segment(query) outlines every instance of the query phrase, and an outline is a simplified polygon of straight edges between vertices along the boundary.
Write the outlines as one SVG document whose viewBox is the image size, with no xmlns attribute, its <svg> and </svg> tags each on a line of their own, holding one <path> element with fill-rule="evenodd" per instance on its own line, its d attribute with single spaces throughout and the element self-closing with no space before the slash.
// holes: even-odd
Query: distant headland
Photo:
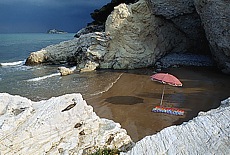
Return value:
<svg viewBox="0 0 230 155">
<path fill-rule="evenodd" d="M 68 32 L 62 31 L 64 30 L 51 29 L 46 32 L 49 34 L 66 34 Z"/>
</svg>

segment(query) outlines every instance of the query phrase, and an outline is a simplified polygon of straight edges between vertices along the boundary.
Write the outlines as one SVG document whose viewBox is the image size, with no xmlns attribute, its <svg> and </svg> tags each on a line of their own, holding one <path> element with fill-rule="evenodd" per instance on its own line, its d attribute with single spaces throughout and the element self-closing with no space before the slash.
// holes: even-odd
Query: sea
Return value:
<svg viewBox="0 0 230 155">
<path fill-rule="evenodd" d="M 32 33 L 19 33 L 17 34 L 0 34 L 0 93 L 8 93 L 14 95 L 18 95 L 26 97 L 32 100 L 37 101 L 51 98 L 51 97 L 63 95 L 69 93 L 80 93 L 86 96 L 91 96 L 102 93 L 111 87 L 113 83 L 119 76 L 119 74 L 114 73 L 113 77 L 111 74 L 104 71 L 100 71 L 88 73 L 81 74 L 77 73 L 69 76 L 61 77 L 59 72 L 56 69 L 60 66 L 55 65 L 51 65 L 47 66 L 43 65 L 31 66 L 26 66 L 25 63 L 26 59 L 29 55 L 32 52 L 40 50 L 45 47 L 62 42 L 68 40 L 75 38 L 73 33 L 61 34 Z"/>
</svg>

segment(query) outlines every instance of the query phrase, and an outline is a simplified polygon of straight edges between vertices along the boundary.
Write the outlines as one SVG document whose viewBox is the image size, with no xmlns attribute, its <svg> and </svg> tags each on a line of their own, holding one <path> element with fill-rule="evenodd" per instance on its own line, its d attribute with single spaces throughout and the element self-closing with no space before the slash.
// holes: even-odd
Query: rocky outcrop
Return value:
<svg viewBox="0 0 230 155">
<path fill-rule="evenodd" d="M 134 148 L 127 153 L 122 153 L 122 155 L 143 155 L 166 154 L 226 154 L 230 154 L 230 135 L 229 137 L 230 129 L 230 125 L 229 121 L 230 115 L 230 98 L 226 99 L 228 100 L 223 101 L 220 107 L 216 109 L 211 110 L 207 112 L 200 112 L 198 116 L 192 120 L 188 122 L 178 126 L 172 126 L 164 129 L 155 135 L 148 136 L 137 142 Z"/>
<path fill-rule="evenodd" d="M 82 68 L 81 67 L 80 72 L 86 72 L 96 70 L 96 69 L 99 65 L 100 64 L 93 62 L 89 61 L 85 64 L 84 68 Z"/>
<path fill-rule="evenodd" d="M 51 29 L 46 32 L 49 34 L 66 34 L 68 32 L 62 31 L 64 30 Z"/>
<path fill-rule="evenodd" d="M 55 63 L 66 62 L 66 61 L 75 63 L 81 68 L 86 68 L 87 63 L 91 62 L 99 65 L 92 68 L 132 69 L 153 66 L 157 59 L 170 52 L 184 52 L 189 51 L 192 46 L 187 46 L 190 44 L 189 40 L 184 33 L 175 26 L 175 22 L 169 22 L 166 18 L 162 18 L 163 15 L 159 16 L 161 12 L 153 14 L 149 2 L 144 0 L 138 2 L 130 5 L 122 4 L 114 8 L 114 10 L 107 19 L 105 33 L 93 33 L 82 35 L 77 39 L 61 43 L 57 45 L 47 47 L 36 53 L 32 53 L 25 63 L 28 64 L 35 64 L 38 62 L 46 62 Z M 170 18 L 178 15 L 182 9 L 177 9 L 180 10 L 171 15 L 166 15 Z M 182 6 L 182 3 L 177 4 Z M 193 12 L 194 8 L 190 10 Z M 187 6 L 187 3 L 183 5 Z M 197 41 L 197 38 L 193 39 Z"/>
<path fill-rule="evenodd" d="M 27 58 L 25 64 L 28 65 L 35 65 L 47 62 L 48 58 L 49 60 L 48 56 L 48 52 L 46 52 L 50 50 L 42 49 L 39 51 L 38 51 L 30 53 L 29 57 Z M 47 49 L 50 47 L 51 47 L 53 46 L 48 46 Z"/>
<path fill-rule="evenodd" d="M 47 62 L 57 64 L 67 62 L 76 65 L 81 69 L 92 70 L 97 68 L 130 69 L 153 66 L 157 60 L 166 54 L 171 53 L 182 53 L 209 54 L 210 51 L 208 41 L 209 41 L 214 58 L 218 63 L 223 72 L 228 73 L 229 71 L 229 34 L 228 30 L 229 24 L 228 19 L 230 19 L 223 14 L 229 11 L 227 7 L 218 12 L 216 17 L 214 18 L 205 12 L 215 9 L 214 4 L 218 6 L 224 6 L 225 3 L 219 3 L 222 1 L 215 1 L 215 3 L 208 2 L 204 4 L 197 0 L 195 9 L 193 0 L 178 0 L 174 1 L 164 0 L 141 0 L 133 4 L 128 5 L 124 3 L 114 7 L 114 10 L 107 19 L 105 27 L 105 32 L 97 32 L 86 34 L 88 32 L 84 30 L 78 34 L 79 38 L 42 49 L 42 50 L 31 54 L 25 63 L 29 65 Z M 199 14 L 200 13 L 205 30 L 204 32 Z M 216 22 L 217 18 L 223 22 Z M 206 38 L 205 32 L 207 33 L 208 42 Z M 211 7 L 202 7 L 207 5 Z M 213 10 L 212 12 L 217 12 L 217 10 Z M 199 13 L 196 12 L 196 7 Z M 213 27 L 215 30 L 211 31 Z"/>
<path fill-rule="evenodd" d="M 98 32 L 94 32 L 96 33 L 91 33 L 83 35 L 82 34 L 79 38 L 75 38 L 71 40 L 62 42 L 58 44 L 49 46 L 40 50 L 36 52 L 32 52 L 26 61 L 26 65 L 35 65 L 41 63 L 61 64 L 67 62 L 75 65 L 77 63 L 78 67 L 83 68 L 87 62 L 91 60 L 94 61 L 99 61 L 102 55 L 106 52 L 106 48 L 108 47 L 108 42 L 111 38 L 106 34 L 104 32 L 100 33 Z"/>
<path fill-rule="evenodd" d="M 219 66 L 219 67 L 222 71 L 223 72 L 230 74 L 230 15 L 229 17 L 230 12 L 229 1 L 225 0 L 194 0 L 197 11 L 200 16 L 205 30 L 206 36 L 209 42 L 210 47 L 213 57 L 217 62 Z"/>
<path fill-rule="evenodd" d="M 155 62 L 155 61 L 168 52 L 179 52 L 185 50 L 184 41 L 186 39 L 183 34 L 178 31 L 173 25 L 158 17 L 152 14 L 147 2 L 143 0 L 140 0 L 139 2 L 130 5 L 122 4 L 114 8 L 114 10 L 108 18 L 106 22 L 106 28 L 105 32 L 111 35 L 111 41 L 109 42 L 108 53 L 103 57 L 108 63 L 101 64 L 102 68 L 109 67 L 107 68 L 122 69 L 131 69 L 152 66 Z"/>
<path fill-rule="evenodd" d="M 193 0 L 177 0 L 173 1 L 167 0 L 147 0 L 151 9 L 152 13 L 156 16 L 166 20 L 167 22 L 172 23 L 174 27 L 184 35 L 184 43 L 186 48 L 185 51 L 180 51 L 183 52 L 187 52 L 199 54 L 209 54 L 210 51 L 208 45 L 207 39 L 206 39 L 204 30 L 202 26 L 200 18 L 196 11 Z"/>
<path fill-rule="evenodd" d="M 28 99 L 22 97 L 9 95 L 1 92 L 0 97 L 0 154 L 68 154 L 86 154 L 94 151 L 99 148 L 118 148 L 125 151 L 126 150 L 133 145 L 133 143 L 125 130 L 121 128 L 120 124 L 114 122 L 106 119 L 101 119 L 93 112 L 93 108 L 87 105 L 80 94 L 71 94 L 62 96 L 39 102 L 34 102 Z"/>
<path fill-rule="evenodd" d="M 61 74 L 61 76 L 65 76 L 73 73 L 74 71 L 74 69 L 72 69 L 64 67 L 58 67 L 58 70 Z"/>
</svg>

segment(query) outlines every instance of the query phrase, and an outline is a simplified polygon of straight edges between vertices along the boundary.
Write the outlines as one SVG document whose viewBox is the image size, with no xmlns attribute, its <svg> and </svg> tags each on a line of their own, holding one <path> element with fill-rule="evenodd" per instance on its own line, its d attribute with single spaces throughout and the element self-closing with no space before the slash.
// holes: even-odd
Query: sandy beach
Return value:
<svg viewBox="0 0 230 155">
<path fill-rule="evenodd" d="M 219 72 L 215 68 L 205 67 L 185 67 L 181 68 L 172 68 L 163 70 L 162 72 L 167 72 L 172 74 L 179 78 L 183 84 L 183 87 L 178 87 L 166 86 L 163 104 L 166 106 L 179 108 L 185 110 L 185 116 L 175 116 L 167 114 L 157 113 L 150 112 L 152 108 L 160 104 L 160 101 L 163 88 L 163 84 L 156 82 L 150 80 L 150 77 L 153 73 L 153 69 L 147 69 L 124 71 L 118 71 L 120 76 L 119 80 L 106 92 L 92 97 L 85 97 L 87 103 L 93 106 L 96 113 L 101 117 L 111 119 L 121 124 L 122 127 L 125 128 L 134 141 L 137 141 L 148 135 L 152 135 L 169 126 L 174 125 L 178 125 L 193 118 L 201 111 L 206 111 L 218 107 L 220 103 L 220 101 L 226 99 L 229 95 L 228 89 L 230 86 L 230 79 L 228 75 L 225 75 Z"/>
</svg>

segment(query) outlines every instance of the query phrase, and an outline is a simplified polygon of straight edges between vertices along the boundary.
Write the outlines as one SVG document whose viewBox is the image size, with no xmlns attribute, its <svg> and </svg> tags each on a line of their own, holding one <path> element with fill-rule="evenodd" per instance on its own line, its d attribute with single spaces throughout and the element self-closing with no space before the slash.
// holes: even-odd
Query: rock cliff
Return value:
<svg viewBox="0 0 230 155">
<path fill-rule="evenodd" d="M 51 63 L 57 63 L 70 62 L 76 64 L 81 68 L 90 63 L 96 65 L 90 68 L 132 69 L 153 66 L 158 59 L 168 53 L 183 53 L 210 54 L 210 48 L 214 58 L 217 62 L 221 70 L 226 73 L 230 73 L 229 52 L 229 31 L 229 20 L 227 2 L 222 0 L 214 1 L 207 1 L 191 0 L 178 0 L 174 1 L 164 0 L 139 0 L 138 2 L 128 5 L 124 3 L 116 6 L 111 14 L 107 17 L 105 28 L 105 32 L 85 34 L 85 30 L 83 30 L 78 35 L 79 38 L 42 49 L 42 50 L 31 54 L 25 63 L 29 65 L 48 62 Z M 210 16 L 209 12 L 214 12 Z M 95 43 L 95 37 L 97 41 Z"/>
<path fill-rule="evenodd" d="M 142 0 L 138 2 L 130 5 L 122 4 L 114 8 L 113 13 L 107 18 L 105 33 L 93 33 L 82 35 L 77 39 L 75 39 L 45 48 L 40 51 L 31 53 L 25 64 L 33 64 L 49 62 L 54 63 L 66 62 L 67 61 L 76 63 L 80 66 L 84 66 L 89 61 L 97 63 L 99 68 L 129 69 L 131 69 L 152 66 L 158 58 L 168 52 L 178 52 L 183 51 L 186 49 L 184 40 L 186 40 L 183 34 L 178 31 L 171 23 L 166 22 L 160 18 L 152 15 L 147 2 Z"/>
<path fill-rule="evenodd" d="M 201 18 L 209 44 L 212 54 L 222 72 L 230 74 L 230 15 L 230 2 L 227 0 L 194 0 L 195 2 L 196 9 Z"/>
<path fill-rule="evenodd" d="M 105 55 L 104 59 L 108 61 L 108 68 L 121 69 L 131 69 L 152 66 L 156 60 L 166 53 L 170 51 L 176 51 L 183 48 L 180 44 L 183 40 L 183 36 L 179 33 L 174 33 L 175 29 L 171 24 L 167 24 L 159 18 L 152 15 L 150 10 L 146 2 L 142 0 L 138 2 L 130 5 L 122 4 L 114 8 L 114 10 L 108 18 L 106 22 L 106 28 L 105 32 L 110 34 L 111 38 L 108 49 L 109 52 Z M 102 68 L 106 68 L 103 65 Z"/>
<path fill-rule="evenodd" d="M 192 120 L 188 122 L 178 126 L 172 126 L 164 129 L 155 135 L 148 136 L 137 142 L 134 148 L 127 153 L 122 153 L 122 155 L 143 155 L 166 154 L 221 154 L 225 155 L 230 154 L 230 120 L 230 98 L 226 99 L 228 100 L 223 101 L 220 107 L 216 109 L 211 110 L 207 112 L 200 112 L 198 116 Z"/>
<path fill-rule="evenodd" d="M 80 94 L 70 94 L 38 102 L 34 102 L 28 99 L 22 97 L 9 95 L 1 92 L 0 97 L 0 154 L 4 155 L 11 154 L 19 155 L 20 154 L 62 154 L 76 154 L 78 155 L 92 152 L 99 148 L 118 148 L 125 151 L 134 144 L 131 139 L 127 134 L 125 130 L 121 128 L 120 124 L 114 122 L 106 119 L 101 119 L 93 112 L 93 108 L 91 106 L 87 105 Z"/>
</svg>

